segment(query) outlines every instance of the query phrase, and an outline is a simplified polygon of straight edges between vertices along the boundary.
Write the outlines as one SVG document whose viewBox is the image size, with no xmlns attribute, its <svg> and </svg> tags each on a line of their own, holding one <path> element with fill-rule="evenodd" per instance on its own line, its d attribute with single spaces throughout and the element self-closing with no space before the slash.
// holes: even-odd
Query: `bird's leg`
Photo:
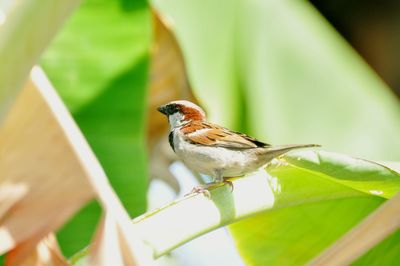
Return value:
<svg viewBox="0 0 400 266">
<path fill-rule="evenodd" d="M 220 184 L 224 182 L 224 179 L 222 173 L 223 169 L 219 169 L 215 170 L 214 184 Z"/>
<path fill-rule="evenodd" d="M 223 170 L 224 169 L 219 169 L 214 172 L 216 173 L 215 175 L 214 184 L 217 185 L 226 184 L 230 186 L 231 190 L 232 193 L 233 191 L 233 183 L 230 181 L 226 179 L 225 180 L 222 174 Z"/>
</svg>

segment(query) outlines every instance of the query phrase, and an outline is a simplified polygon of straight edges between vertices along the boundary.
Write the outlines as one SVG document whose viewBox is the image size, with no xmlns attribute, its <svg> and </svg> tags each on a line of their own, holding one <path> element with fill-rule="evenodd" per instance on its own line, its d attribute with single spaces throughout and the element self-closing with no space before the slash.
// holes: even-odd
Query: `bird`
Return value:
<svg viewBox="0 0 400 266">
<path fill-rule="evenodd" d="M 321 145 L 313 144 L 298 144 L 280 145 L 274 146 L 258 140 L 245 134 L 208 122 L 204 110 L 197 105 L 189 101 L 183 100 L 177 100 L 158 107 L 157 110 L 167 116 L 170 129 L 168 140 L 171 147 L 179 159 L 183 161 L 191 170 L 212 177 L 213 181 L 204 185 L 196 186 L 191 193 L 203 193 L 207 196 L 209 193 L 208 189 L 213 186 L 217 186 L 226 183 L 230 185 L 233 191 L 233 186 L 229 178 L 242 176 L 255 171 L 269 163 L 273 159 L 290 151 L 296 149 L 315 147 L 319 147 Z"/>
</svg>

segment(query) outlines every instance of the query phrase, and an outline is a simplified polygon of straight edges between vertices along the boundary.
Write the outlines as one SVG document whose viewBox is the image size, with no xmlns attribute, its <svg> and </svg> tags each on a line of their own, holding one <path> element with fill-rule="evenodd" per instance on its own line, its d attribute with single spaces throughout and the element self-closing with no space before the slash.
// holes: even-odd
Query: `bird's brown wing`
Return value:
<svg viewBox="0 0 400 266">
<path fill-rule="evenodd" d="M 195 144 L 209 146 L 230 148 L 233 149 L 246 149 L 269 146 L 269 144 L 264 143 L 257 140 L 256 139 L 241 133 L 232 131 L 228 129 L 216 125 L 201 121 L 193 122 L 185 126 L 181 129 L 185 136 L 186 136 L 187 140 Z"/>
</svg>

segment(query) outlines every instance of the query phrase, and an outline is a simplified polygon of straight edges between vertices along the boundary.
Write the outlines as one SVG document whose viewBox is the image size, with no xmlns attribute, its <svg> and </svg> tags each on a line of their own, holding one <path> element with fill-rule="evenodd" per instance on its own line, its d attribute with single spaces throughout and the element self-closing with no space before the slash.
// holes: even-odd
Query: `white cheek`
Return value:
<svg viewBox="0 0 400 266">
<path fill-rule="evenodd" d="M 172 128 L 176 127 L 181 125 L 183 120 L 184 120 L 184 116 L 181 113 L 177 112 L 169 116 L 169 123 Z"/>
</svg>

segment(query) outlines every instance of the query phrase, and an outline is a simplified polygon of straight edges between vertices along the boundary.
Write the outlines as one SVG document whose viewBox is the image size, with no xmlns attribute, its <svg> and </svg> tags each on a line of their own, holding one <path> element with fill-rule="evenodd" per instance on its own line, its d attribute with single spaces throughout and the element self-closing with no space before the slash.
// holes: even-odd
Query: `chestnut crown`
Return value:
<svg viewBox="0 0 400 266">
<path fill-rule="evenodd" d="M 185 100 L 180 100 L 178 101 L 174 101 L 167 104 L 161 106 L 157 108 L 158 111 L 168 116 L 177 115 L 178 113 L 181 117 L 182 115 L 182 120 L 187 120 L 185 121 L 193 120 L 191 121 L 198 120 L 205 120 L 205 113 L 200 107 L 193 103 Z"/>
</svg>

